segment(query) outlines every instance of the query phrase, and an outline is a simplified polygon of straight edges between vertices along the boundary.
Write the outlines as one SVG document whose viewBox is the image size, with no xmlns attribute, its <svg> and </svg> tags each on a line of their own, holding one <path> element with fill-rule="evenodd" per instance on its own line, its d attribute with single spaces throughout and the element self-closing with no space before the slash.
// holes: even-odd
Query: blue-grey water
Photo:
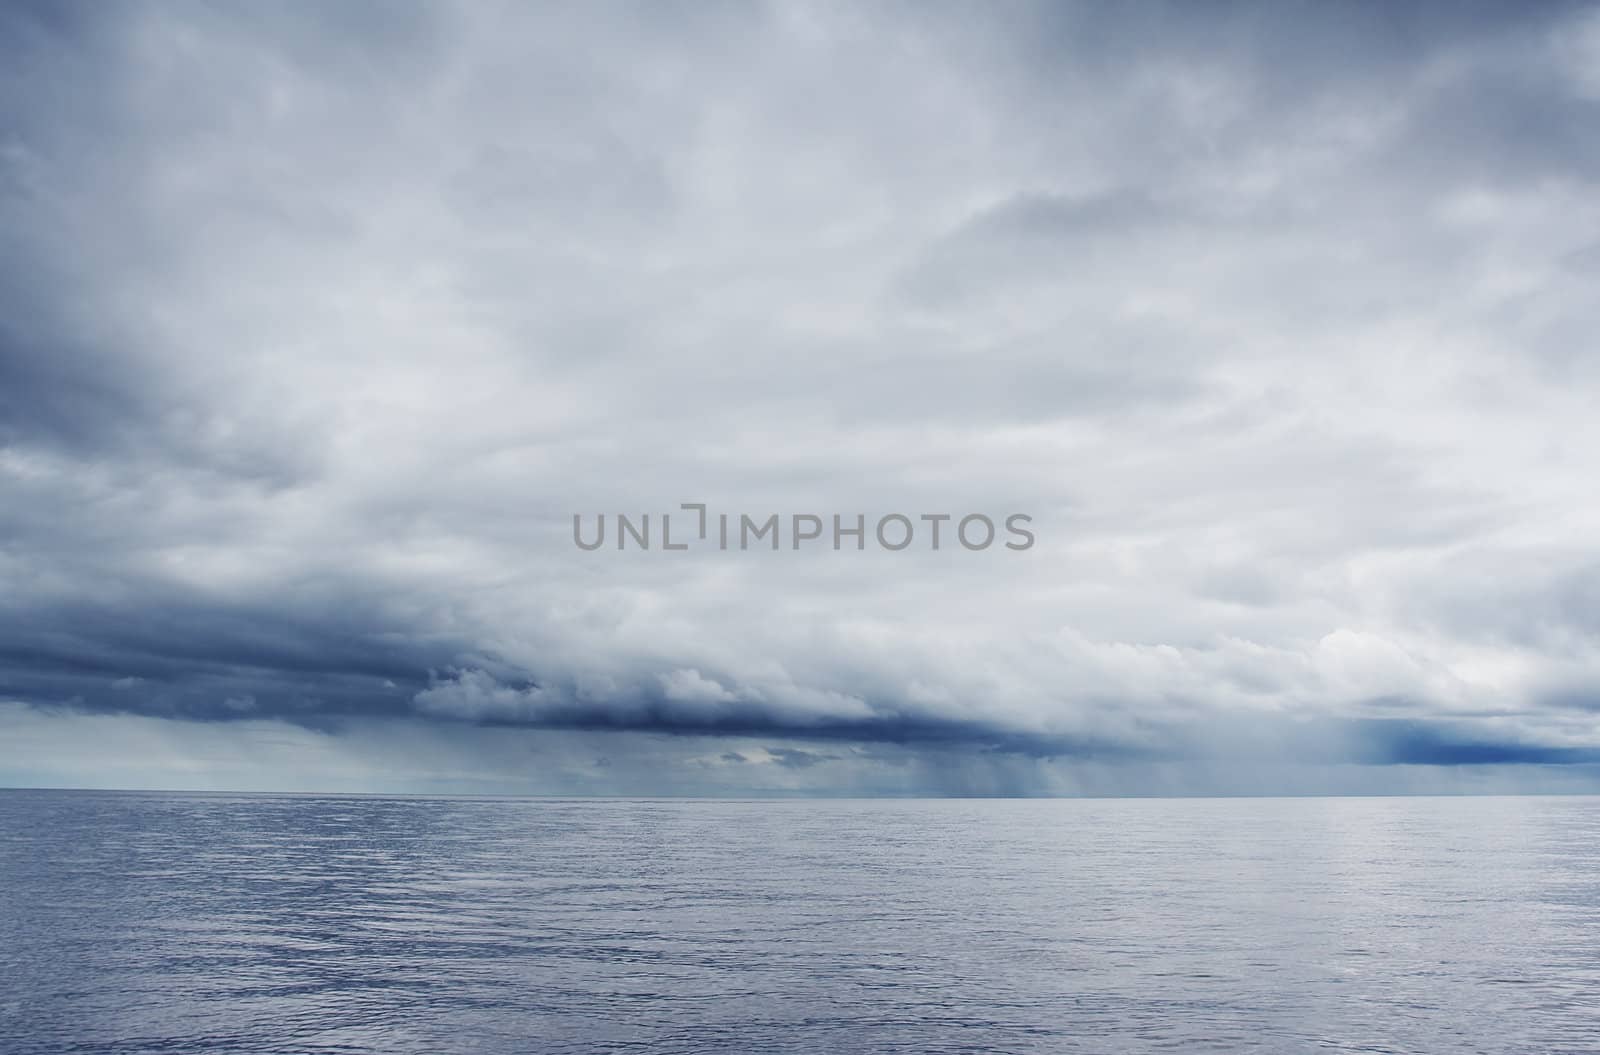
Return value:
<svg viewBox="0 0 1600 1055">
<path fill-rule="evenodd" d="M 1600 800 L 1584 798 L 1021 801 L 606 801 L 244 796 L 0 791 L 0 1052 L 394 1053 L 729 1052 L 1600 1052 Z"/>
</svg>

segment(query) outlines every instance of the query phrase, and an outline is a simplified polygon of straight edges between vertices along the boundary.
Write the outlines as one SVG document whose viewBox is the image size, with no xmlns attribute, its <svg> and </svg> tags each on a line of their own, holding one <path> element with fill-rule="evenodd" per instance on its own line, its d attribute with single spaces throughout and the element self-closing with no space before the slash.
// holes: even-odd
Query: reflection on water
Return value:
<svg viewBox="0 0 1600 1055">
<path fill-rule="evenodd" d="M 725 802 L 396 799 L 0 791 L 0 1052 L 52 1052 L 986 1052 L 1260 1051 L 1589 1052 L 1600 1050 L 1600 800 L 1579 798 L 1028 801 Z"/>
</svg>

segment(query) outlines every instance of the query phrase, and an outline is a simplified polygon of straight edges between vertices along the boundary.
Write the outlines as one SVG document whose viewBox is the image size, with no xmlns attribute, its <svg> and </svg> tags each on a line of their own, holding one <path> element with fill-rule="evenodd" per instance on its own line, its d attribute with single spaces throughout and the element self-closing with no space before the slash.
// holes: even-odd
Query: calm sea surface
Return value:
<svg viewBox="0 0 1600 1055">
<path fill-rule="evenodd" d="M 1600 1052 L 1600 798 L 1027 801 L 736 802 L 400 799 L 0 791 L 0 1052 L 558 1053 L 563 1052 Z"/>
</svg>

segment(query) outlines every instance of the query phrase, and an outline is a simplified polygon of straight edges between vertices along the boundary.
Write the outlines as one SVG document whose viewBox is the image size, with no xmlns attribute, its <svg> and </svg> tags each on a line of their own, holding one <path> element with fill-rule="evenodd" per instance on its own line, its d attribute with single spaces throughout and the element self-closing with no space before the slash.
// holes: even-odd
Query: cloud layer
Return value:
<svg viewBox="0 0 1600 1055">
<path fill-rule="evenodd" d="M 1273 773 L 1268 788 L 1329 787 L 1317 767 L 1355 766 L 1377 788 L 1383 767 L 1530 767 L 1536 782 L 1591 780 L 1600 750 L 1600 503 L 1595 500 L 1600 302 L 1600 16 L 1591 5 L 1170 6 L 956 5 L 224 6 L 133 3 L 7 7 L 0 25 L 0 687 L 12 733 L 52 744 L 49 765 L 0 760 L 0 775 L 82 772 L 72 730 L 167 722 L 171 744 L 300 736 L 394 744 L 411 775 L 426 743 L 457 761 L 512 735 L 542 755 L 585 744 L 542 790 L 1204 790 L 1229 766 Z M 738 514 L 1030 513 L 1039 542 L 1030 550 L 580 552 L 571 541 L 572 514 L 659 514 L 689 501 Z"/>
</svg>

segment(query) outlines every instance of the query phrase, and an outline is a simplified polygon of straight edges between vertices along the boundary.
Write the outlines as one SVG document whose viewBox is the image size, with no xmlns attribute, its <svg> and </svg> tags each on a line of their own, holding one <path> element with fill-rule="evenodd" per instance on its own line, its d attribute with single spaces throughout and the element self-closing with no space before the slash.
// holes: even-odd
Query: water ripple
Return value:
<svg viewBox="0 0 1600 1055">
<path fill-rule="evenodd" d="M 9 791 L 0 800 L 0 1052 L 51 1053 L 972 1052 L 1596 1052 L 1600 1042 L 1600 799 L 1191 800 L 1187 801 L 681 802 L 172 795 Z"/>
</svg>

